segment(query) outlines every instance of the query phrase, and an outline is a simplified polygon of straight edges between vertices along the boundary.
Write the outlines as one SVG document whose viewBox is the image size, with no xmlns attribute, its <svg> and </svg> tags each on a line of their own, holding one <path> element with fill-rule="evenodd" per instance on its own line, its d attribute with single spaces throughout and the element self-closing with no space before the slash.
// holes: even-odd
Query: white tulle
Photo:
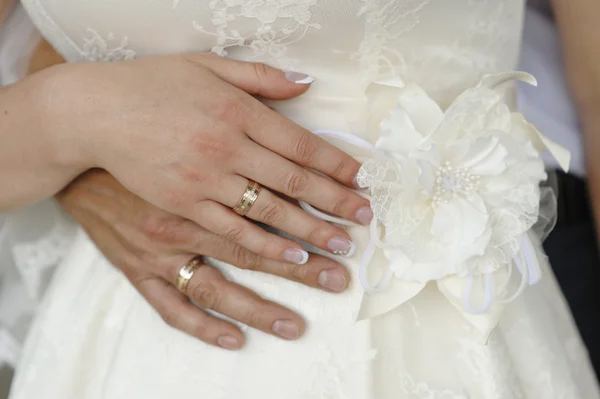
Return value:
<svg viewBox="0 0 600 399">
<path fill-rule="evenodd" d="M 454 275 L 428 283 L 389 278 L 388 289 L 368 296 L 359 283 L 360 254 L 369 253 L 370 228 L 348 225 L 347 229 L 358 249 L 352 258 L 335 258 L 347 267 L 354 282 L 345 294 L 332 295 L 269 275 L 240 270 L 217 260 L 210 261 L 230 279 L 300 313 L 307 321 L 307 334 L 298 342 L 285 342 L 241 325 L 248 341 L 244 351 L 233 353 L 211 347 L 165 325 L 162 319 L 80 231 L 59 256 L 60 261 L 24 347 L 10 399 L 119 399 L 189 398 L 394 399 L 468 398 L 487 399 L 600 399 L 587 356 L 535 235 L 529 232 L 528 256 L 534 256 L 543 275 L 539 283 L 530 287 L 508 304 L 493 303 L 483 316 L 464 311 L 465 279 Z M 374 146 L 381 136 L 379 124 L 397 103 L 399 83 L 418 88 L 430 99 L 411 95 L 402 103 L 407 115 L 396 115 L 389 126 L 400 126 L 408 114 L 435 103 L 440 110 L 410 119 L 414 131 L 429 132 L 461 92 L 476 86 L 484 75 L 512 71 L 516 65 L 523 8 L 523 0 L 205 0 L 86 0 L 26 0 L 22 1 L 38 28 L 69 61 L 115 61 L 150 55 L 204 50 L 238 59 L 262 61 L 289 70 L 305 72 L 316 78 L 307 94 L 287 102 L 269 102 L 277 111 L 310 130 L 326 129 L 348 133 Z M 540 278 L 518 264 L 513 269 L 496 271 L 508 294 L 517 291 L 526 275 L 527 283 Z M 365 279 L 376 282 L 385 275 L 389 261 L 384 252 L 374 248 Z M 470 306 L 476 310 L 487 303 L 483 274 L 468 281 Z M 457 136 L 464 127 L 487 121 L 456 112 L 443 129 Z M 366 159 L 373 154 L 368 149 L 347 144 L 334 135 L 326 138 L 359 159 Z M 505 108 L 473 98 L 473 107 L 492 106 L 494 117 L 504 122 Z M 534 188 L 515 192 L 519 202 L 540 196 Z M 26 213 L 28 230 L 38 232 L 37 219 Z M 514 125 L 530 130 L 523 121 L 510 119 Z M 525 158 L 533 155 L 532 148 L 521 148 Z M 42 246 L 35 236 L 25 242 Z M 512 90 L 508 90 L 507 105 L 511 107 Z M 535 150 L 546 145 L 540 137 Z M 52 221 L 53 210 L 43 212 Z M 413 140 L 408 131 L 402 140 Z M 533 167 L 533 175 L 544 173 Z"/>
</svg>

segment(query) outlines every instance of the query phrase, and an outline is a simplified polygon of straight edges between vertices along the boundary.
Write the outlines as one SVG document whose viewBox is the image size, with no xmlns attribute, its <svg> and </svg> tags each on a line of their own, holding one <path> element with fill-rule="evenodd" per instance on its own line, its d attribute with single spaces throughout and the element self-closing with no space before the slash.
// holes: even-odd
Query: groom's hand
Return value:
<svg viewBox="0 0 600 399">
<path fill-rule="evenodd" d="M 218 259 L 243 269 L 265 272 L 311 286 L 323 288 L 319 283 L 327 282 L 331 285 L 328 291 L 337 292 L 344 290 L 349 277 L 346 270 L 340 265 L 325 257 L 313 255 L 305 265 L 298 265 L 265 259 L 222 237 L 205 230 L 193 222 L 163 211 L 131 193 L 105 171 L 93 170 L 81 176 L 56 197 L 62 207 L 78 221 L 105 256 L 121 270 L 168 324 L 208 343 L 230 349 L 240 349 L 244 341 L 243 333 L 232 324 L 210 315 L 190 302 L 174 285 L 180 268 L 198 254 Z M 216 268 L 205 265 L 199 268 L 190 281 L 187 291 L 191 300 L 204 308 L 213 310 L 252 327 L 285 339 L 296 339 L 304 333 L 304 321 L 297 314 L 275 303 L 265 300 L 246 288 L 226 280 Z"/>
</svg>

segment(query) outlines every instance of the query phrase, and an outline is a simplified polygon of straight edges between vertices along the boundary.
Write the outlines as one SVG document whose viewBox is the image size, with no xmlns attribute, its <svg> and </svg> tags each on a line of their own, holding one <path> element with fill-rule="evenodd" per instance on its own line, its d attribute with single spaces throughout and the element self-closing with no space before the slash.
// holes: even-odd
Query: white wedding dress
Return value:
<svg viewBox="0 0 600 399">
<path fill-rule="evenodd" d="M 366 294 L 360 279 L 361 254 L 373 246 L 373 234 L 367 227 L 348 226 L 358 248 L 353 258 L 338 258 L 353 274 L 353 284 L 345 294 L 331 295 L 271 276 L 245 271 L 213 260 L 229 278 L 297 311 L 307 319 L 307 334 L 296 342 L 286 342 L 242 326 L 248 342 L 241 352 L 229 352 L 209 346 L 167 326 L 117 269 L 104 258 L 87 236 L 47 203 L 35 218 L 50 221 L 47 237 L 14 243 L 12 249 L 18 269 L 33 296 L 40 292 L 39 273 L 53 263 L 59 263 L 24 347 L 10 397 L 14 399 L 157 399 L 161 398 L 252 399 L 400 399 L 594 399 L 600 396 L 586 353 L 561 294 L 531 232 L 524 232 L 515 248 L 499 250 L 516 256 L 500 268 L 498 259 L 453 273 L 443 262 L 432 268 L 427 263 L 410 268 L 394 250 L 374 249 L 367 280 L 374 282 L 389 263 L 394 273 L 380 293 Z M 475 86 L 484 75 L 513 71 L 516 66 L 524 7 L 521 0 L 25 0 L 21 1 L 40 31 L 69 61 L 117 61 L 158 54 L 207 51 L 238 59 L 266 62 L 283 69 L 301 71 L 317 78 L 308 92 L 296 100 L 271 104 L 283 115 L 312 130 L 327 129 L 339 132 L 337 141 L 357 157 L 365 154 L 346 142 L 356 137 L 381 145 L 379 130 L 370 128 L 370 120 L 394 98 L 401 98 L 402 108 L 388 122 L 406 123 L 413 131 L 435 121 L 460 93 Z M 514 262 L 528 283 L 522 293 L 504 305 L 488 288 L 498 287 Z M 466 129 L 488 119 L 509 117 L 507 108 L 490 106 L 497 114 L 480 118 L 470 111 L 487 106 L 491 91 L 476 92 L 466 112 L 456 112 Z M 511 198 L 502 198 L 499 207 L 507 201 L 530 208 L 528 215 L 537 215 L 539 190 L 531 188 L 527 206 Z M 409 238 L 402 215 L 391 212 L 381 219 Z M 432 231 L 479 223 L 478 214 L 448 225 L 434 227 Z M 36 227 L 24 213 L 9 217 L 8 227 L 29 221 L 28 234 Z M 397 243 L 407 253 L 421 254 L 419 235 L 410 243 Z M 517 146 L 497 156 L 508 157 L 514 152 L 535 161 L 537 156 Z M 519 260 L 520 252 L 534 265 L 527 274 Z M 368 173 L 361 178 L 366 185 L 378 183 Z M 530 219 L 517 221 L 520 227 L 533 225 Z M 542 270 L 540 282 L 530 273 Z M 469 302 L 456 300 L 466 291 Z M 513 114 L 513 126 L 523 126 Z M 543 173 L 536 165 L 530 175 Z"/>
</svg>

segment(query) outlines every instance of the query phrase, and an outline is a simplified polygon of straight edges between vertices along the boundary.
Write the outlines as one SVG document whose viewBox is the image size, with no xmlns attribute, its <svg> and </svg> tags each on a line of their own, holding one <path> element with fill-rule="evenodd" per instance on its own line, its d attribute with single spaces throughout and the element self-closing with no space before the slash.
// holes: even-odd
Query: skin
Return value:
<svg viewBox="0 0 600 399">
<path fill-rule="evenodd" d="M 258 181 L 265 187 L 247 217 L 277 227 L 327 250 L 331 238 L 351 239 L 344 230 L 311 217 L 283 198 L 304 200 L 330 213 L 367 224 L 368 220 L 357 216 L 369 203 L 348 189 L 360 165 L 352 158 L 259 103 L 256 96 L 282 100 L 302 94 L 310 87 L 287 81 L 283 72 L 266 66 L 225 60 L 206 54 L 159 57 L 115 64 L 83 64 L 55 65 L 63 60 L 44 43 L 33 58 L 30 78 L 0 91 L 0 143 L 0 187 L 10 187 L 1 191 L 0 207 L 13 210 L 55 194 L 61 205 L 79 221 L 109 260 L 119 267 L 169 324 L 209 343 L 229 349 L 239 349 L 245 341 L 240 329 L 195 307 L 173 287 L 180 267 L 198 254 L 214 257 L 242 268 L 270 273 L 331 292 L 342 292 L 350 279 L 346 270 L 337 262 L 313 254 L 305 265 L 284 261 L 285 249 L 302 249 L 298 243 L 269 233 L 231 211 L 247 184 L 247 177 Z M 251 326 L 286 339 L 296 339 L 304 333 L 304 322 L 298 315 L 224 279 L 216 269 L 203 264 L 188 283 L 188 297 L 205 309 L 211 309 Z M 308 170 L 314 169 L 330 177 L 324 178 Z"/>
<path fill-rule="evenodd" d="M 333 293 L 344 291 L 350 279 L 347 270 L 337 262 L 325 257 L 314 255 L 303 265 L 274 261 L 260 256 L 221 236 L 210 232 L 191 221 L 160 209 L 129 191 L 105 170 L 93 169 L 81 175 L 55 196 L 58 202 L 85 230 L 101 251 L 132 283 L 168 324 L 210 344 L 233 350 L 241 348 L 244 343 L 244 336 L 236 326 L 217 318 L 190 304 L 188 298 L 175 289 L 172 283 L 176 280 L 180 267 L 198 254 L 217 258 L 241 268 L 268 273 Z M 248 289 L 225 280 L 218 270 L 206 265 L 195 273 L 188 286 L 189 297 L 205 309 L 211 309 L 252 327 L 285 339 L 295 339 L 303 334 L 305 326 L 301 317 L 277 304 L 264 300 Z M 33 74 L 64 61 L 46 41 L 42 41 L 32 56 L 28 73 Z"/>
<path fill-rule="evenodd" d="M 597 24 L 597 17 L 600 13 L 600 2 L 593 0 L 553 0 L 552 3 L 560 33 L 563 46 L 564 57 L 571 93 L 576 104 L 582 125 L 585 143 L 586 159 L 586 168 L 592 205 L 595 217 L 596 226 L 600 226 L 600 158 L 598 154 L 600 150 L 600 54 L 598 50 L 600 46 L 600 31 Z"/>
<path fill-rule="evenodd" d="M 208 343 L 230 349 L 240 349 L 244 342 L 243 333 L 234 325 L 209 315 L 189 302 L 173 285 L 181 266 L 198 254 L 214 257 L 243 269 L 269 273 L 310 286 L 337 292 L 344 290 L 349 279 L 348 273 L 342 266 L 330 259 L 314 254 L 304 266 L 270 260 L 260 256 L 223 237 L 210 232 L 195 223 L 162 210 L 128 191 L 106 171 L 94 170 L 85 173 L 56 196 L 63 208 L 79 222 L 104 255 L 125 275 L 168 324 Z M 206 265 L 197 270 L 186 289 L 190 298 L 204 308 L 216 311 L 252 327 L 285 339 L 295 339 L 302 335 L 305 327 L 301 317 L 277 304 L 264 300 L 252 291 L 226 280 L 217 269 Z M 332 289 L 321 287 L 319 282 L 321 273 L 336 275 L 341 277 L 340 283 Z"/>
<path fill-rule="evenodd" d="M 0 105 L 5 123 L 0 128 L 0 187 L 6 187 L 0 202 L 6 208 L 30 203 L 54 194 L 84 171 L 96 167 L 107 170 L 129 190 L 162 209 L 189 219 L 217 234 L 225 236 L 250 250 L 272 259 L 283 260 L 287 249 L 301 249 L 299 245 L 289 240 L 266 232 L 231 211 L 248 185 L 248 178 L 257 181 L 267 188 L 291 198 L 305 201 L 330 213 L 365 224 L 372 218 L 367 200 L 331 180 L 309 170 L 314 169 L 350 187 L 360 164 L 345 153 L 276 113 L 236 86 L 254 94 L 276 99 L 289 98 L 303 93 L 308 87 L 288 82 L 281 71 L 262 65 L 233 61 L 205 54 L 148 58 L 129 62 L 113 63 L 66 64 L 50 68 L 0 92 Z M 247 216 L 251 219 L 270 225 L 325 249 L 331 249 L 331 240 L 337 237 L 349 239 L 345 231 L 316 219 L 265 188 Z M 19 107 L 26 102 L 32 107 Z"/>
<path fill-rule="evenodd" d="M 14 4 L 16 2 L 13 0 L 0 0 L 0 24 L 2 24 L 5 20 L 10 12 L 10 10 Z"/>
<path fill-rule="evenodd" d="M 95 170 L 83 175 L 57 196 L 64 208 L 81 221 L 94 240 L 114 264 L 121 268 L 134 284 L 159 312 L 168 323 L 210 343 L 218 344 L 219 337 L 231 336 L 243 345 L 243 334 L 232 325 L 212 318 L 193 306 L 169 284 L 180 267 L 172 267 L 188 260 L 191 255 L 205 250 L 202 246 L 209 242 L 208 247 L 227 256 L 237 253 L 238 259 L 226 260 L 239 266 L 260 270 L 266 266 L 255 267 L 261 258 L 229 241 L 216 244 L 222 238 L 185 219 L 181 219 L 152 205 L 128 191 L 106 172 Z M 597 132 L 600 127 L 600 118 L 597 111 L 600 99 L 600 56 L 597 50 L 600 44 L 600 32 L 596 29 L 594 16 L 599 15 L 600 3 L 593 0 L 554 0 L 554 8 L 564 44 L 565 59 L 572 93 L 582 118 L 588 155 L 587 159 L 592 199 L 597 220 L 600 221 L 600 186 L 598 176 L 600 172 L 600 158 L 591 156 L 599 145 Z M 314 275 L 307 271 L 312 267 L 319 271 L 319 261 L 334 269 L 340 266 L 331 261 L 319 258 L 316 267 L 314 255 L 304 268 L 282 263 L 283 277 L 315 285 Z M 219 288 L 206 295 L 198 291 L 197 299 L 208 305 L 225 307 L 223 298 L 233 301 L 237 295 L 221 294 L 231 288 L 243 294 L 254 295 L 239 287 Z M 32 63 L 34 71 L 61 61 L 45 43 Z M 254 296 L 256 306 L 276 307 L 266 313 L 278 316 L 281 309 Z M 178 223 L 185 225 L 193 235 L 156 226 L 172 226 Z M 256 323 L 255 327 L 268 331 L 269 323 L 275 319 L 271 317 Z M 124 216 L 144 212 L 149 216 L 133 221 Z M 287 314 L 281 314 L 282 318 L 298 321 L 300 335 L 303 330 L 301 320 Z M 257 319 L 256 312 L 250 311 L 240 316 L 242 320 Z M 193 236 L 202 237 L 195 245 L 185 244 Z M 228 284 L 219 276 L 213 276 L 214 284 Z M 124 203 L 135 204 L 129 213 Z M 165 246 L 156 250 L 157 241 Z M 190 285 L 191 292 L 199 290 Z M 216 269 L 208 269 L 211 274 Z M 119 220 L 117 225 L 110 223 Z M 131 231 L 125 234 L 118 231 Z M 94 192 L 103 191 L 103 195 Z"/>
</svg>

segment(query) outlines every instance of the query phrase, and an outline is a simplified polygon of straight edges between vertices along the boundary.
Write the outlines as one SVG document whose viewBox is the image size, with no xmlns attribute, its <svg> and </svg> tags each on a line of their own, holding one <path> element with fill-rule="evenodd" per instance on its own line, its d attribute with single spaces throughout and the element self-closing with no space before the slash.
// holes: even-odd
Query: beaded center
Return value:
<svg viewBox="0 0 600 399">
<path fill-rule="evenodd" d="M 473 175 L 469 169 L 462 169 L 454 168 L 450 162 L 446 162 L 437 169 L 435 177 L 435 183 L 432 200 L 432 205 L 436 206 L 442 203 L 445 203 L 460 195 L 467 195 L 477 189 L 480 179 L 478 175 Z"/>
</svg>

